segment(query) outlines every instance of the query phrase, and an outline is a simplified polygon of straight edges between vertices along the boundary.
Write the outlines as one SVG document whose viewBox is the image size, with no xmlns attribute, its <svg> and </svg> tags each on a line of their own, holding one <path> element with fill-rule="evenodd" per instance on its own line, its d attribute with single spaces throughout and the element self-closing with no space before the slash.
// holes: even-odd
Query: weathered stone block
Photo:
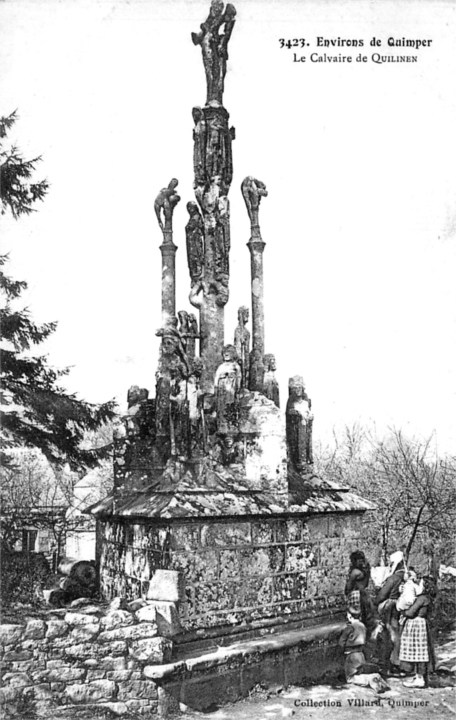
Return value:
<svg viewBox="0 0 456 720">
<path fill-rule="evenodd" d="M 156 636 L 158 632 L 157 622 L 145 622 L 139 624 L 126 627 L 120 627 L 113 630 L 102 632 L 98 637 L 98 641 L 101 643 L 106 643 L 118 640 L 130 640 L 142 638 L 147 638 Z"/>
<path fill-rule="evenodd" d="M 260 522 L 256 521 L 252 523 L 251 527 L 252 539 L 252 543 L 257 544 L 268 544 L 272 543 L 274 539 L 273 526 L 271 521 Z"/>
<path fill-rule="evenodd" d="M 271 576 L 266 578 L 251 578 L 249 582 L 241 585 L 240 600 L 240 604 L 244 607 L 264 606 L 271 602 L 272 594 L 272 580 Z"/>
<path fill-rule="evenodd" d="M 116 686 L 114 682 L 109 680 L 97 680 L 87 684 L 75 684 L 67 686 L 66 691 L 66 695 L 75 703 L 94 703 L 105 700 L 106 701 L 113 699 L 115 695 Z"/>
<path fill-rule="evenodd" d="M 184 598 L 184 579 L 181 573 L 173 570 L 156 569 L 150 581 L 149 588 L 147 595 L 147 600 L 163 600 L 171 602 L 178 602 Z"/>
<path fill-rule="evenodd" d="M 274 583 L 273 602 L 286 602 L 293 599 L 296 599 L 297 594 L 296 587 L 295 575 L 283 575 L 274 578 Z"/>
<path fill-rule="evenodd" d="M 33 685 L 33 695 L 35 700 L 49 700 L 52 698 L 52 694 L 51 687 L 49 683 L 41 683 L 43 684 Z"/>
<path fill-rule="evenodd" d="M 306 524 L 308 529 L 310 538 L 313 540 L 328 536 L 329 532 L 328 527 L 328 516 L 320 517 L 314 517 L 308 519 Z"/>
<path fill-rule="evenodd" d="M 120 701 L 134 698 L 137 699 L 156 699 L 158 695 L 156 685 L 152 682 L 148 680 L 136 680 L 134 681 L 119 683 L 118 697 Z"/>
<path fill-rule="evenodd" d="M 116 657 L 111 656 L 107 656 L 100 659 L 98 663 L 99 667 L 105 670 L 125 670 L 127 661 L 125 657 L 120 656 Z"/>
<path fill-rule="evenodd" d="M 53 638 L 64 636 L 68 631 L 70 626 L 65 621 L 61 620 L 49 620 L 47 623 L 46 639 L 51 639 L 55 639 Z"/>
<path fill-rule="evenodd" d="M 0 690 L 0 704 L 12 703 L 18 700 L 22 696 L 23 692 L 23 686 L 3 686 Z"/>
<path fill-rule="evenodd" d="M 121 626 L 127 626 L 133 624 L 134 620 L 131 613 L 127 610 L 118 609 L 110 612 L 105 616 L 101 618 L 100 625 L 103 630 L 109 630 L 114 629 Z"/>
<path fill-rule="evenodd" d="M 171 545 L 172 549 L 197 550 L 200 545 L 200 527 L 194 524 L 188 525 L 176 526 L 173 530 L 171 541 Z"/>
<path fill-rule="evenodd" d="M 40 619 L 30 619 L 27 623 L 24 636 L 24 639 L 40 639 L 44 638 L 46 630 L 46 626 L 44 622 Z"/>
<path fill-rule="evenodd" d="M 65 622 L 69 625 L 83 625 L 99 623 L 99 619 L 92 615 L 88 615 L 81 613 L 67 612 L 64 618 Z"/>
<path fill-rule="evenodd" d="M 222 550 L 220 553 L 220 580 L 224 581 L 233 579 L 241 576 L 242 568 L 242 556 L 239 551 L 231 550 Z"/>
<path fill-rule="evenodd" d="M 6 652 L 3 657 L 5 662 L 14 662 L 27 661 L 32 660 L 33 656 L 33 652 L 22 650 L 14 650 Z"/>
<path fill-rule="evenodd" d="M 286 520 L 279 520 L 274 523 L 275 527 L 274 526 L 275 532 L 275 540 L 280 543 L 288 540 L 288 529 Z"/>
<path fill-rule="evenodd" d="M 16 645 L 22 637 L 24 633 L 25 628 L 21 625 L 9 624 L 0 625 L 0 645 L 6 646 L 11 645 Z"/>
<path fill-rule="evenodd" d="M 265 576 L 271 574 L 275 568 L 271 565 L 271 558 L 273 561 L 281 558 L 283 564 L 283 550 L 274 551 L 274 549 L 269 547 L 261 548 L 257 548 L 251 551 L 241 550 L 241 556 L 242 562 L 241 569 L 242 577 L 250 577 L 256 575 Z"/>
<path fill-rule="evenodd" d="M 80 657 L 84 659 L 92 654 L 93 645 L 89 643 L 81 643 L 83 644 L 70 645 L 65 648 L 65 654 L 70 657 L 76 657 L 76 658 Z"/>
<path fill-rule="evenodd" d="M 99 634 L 100 628 L 98 623 L 94 623 L 81 626 L 76 626 L 70 633 L 68 638 L 68 642 L 77 644 L 87 642 L 93 639 Z"/>
<path fill-rule="evenodd" d="M 314 554 L 309 547 L 301 545 L 288 545 L 286 548 L 286 555 L 285 570 L 288 571 L 304 572 L 311 566 L 314 561 Z"/>
<path fill-rule="evenodd" d="M 128 610 L 132 613 L 136 612 L 138 610 L 142 607 L 143 607 L 148 603 L 144 600 L 142 599 L 137 599 L 128 603 Z"/>
<path fill-rule="evenodd" d="M 12 686 L 17 686 L 24 687 L 32 684 L 32 680 L 30 676 L 25 673 L 6 673 L 2 679 L 2 683 L 6 683 Z"/>
<path fill-rule="evenodd" d="M 123 702 L 108 702 L 104 707 L 114 714 L 120 716 L 128 713 L 129 711 L 128 706 Z"/>
<path fill-rule="evenodd" d="M 171 661 L 172 643 L 169 639 L 155 637 L 157 638 L 145 638 L 132 641 L 129 650 L 131 657 L 138 661 L 145 662 L 152 664 L 161 664 Z"/>
<path fill-rule="evenodd" d="M 36 670 L 36 665 L 33 659 L 29 661 L 25 661 L 13 662 L 11 664 L 11 670 L 15 672 L 23 672 L 28 673 L 35 668 Z"/>
<path fill-rule="evenodd" d="M 127 654 L 127 644 L 125 640 L 117 640 L 109 643 L 98 645 L 97 651 L 97 655 L 101 657 L 108 656 L 121 656 Z"/>
<path fill-rule="evenodd" d="M 59 669 L 55 668 L 46 672 L 48 672 L 47 678 L 48 682 L 58 682 L 73 683 L 76 681 L 85 679 L 86 671 L 87 670 L 79 668 L 61 668 Z"/>
<path fill-rule="evenodd" d="M 88 683 L 99 680 L 106 679 L 106 675 L 107 675 L 106 671 L 99 668 L 93 668 L 95 669 L 90 669 L 87 671 L 87 675 L 85 681 L 87 683 Z"/>
<path fill-rule="evenodd" d="M 158 634 L 165 637 L 171 637 L 180 631 L 180 624 L 176 604 L 171 602 L 159 601 L 149 601 L 148 604 L 136 612 L 137 619 L 141 622 L 156 622 L 158 629 Z"/>
<path fill-rule="evenodd" d="M 249 522 L 241 523 L 219 523 L 211 525 L 204 525 L 201 530 L 201 545 L 210 547 L 217 546 L 245 545 L 251 543 L 251 527 Z"/>
<path fill-rule="evenodd" d="M 176 570 L 180 571 L 186 578 L 191 578 L 193 582 L 203 582 L 217 579 L 218 573 L 218 552 L 209 550 L 207 551 L 186 553 L 182 552 L 173 553 L 171 559 L 171 567 Z"/>
<path fill-rule="evenodd" d="M 123 682 L 131 680 L 134 674 L 133 670 L 122 669 L 124 670 L 112 670 L 106 672 L 106 679 L 111 680 L 117 683 Z M 137 672 L 138 677 L 135 679 L 139 679 L 141 673 Z"/>
</svg>

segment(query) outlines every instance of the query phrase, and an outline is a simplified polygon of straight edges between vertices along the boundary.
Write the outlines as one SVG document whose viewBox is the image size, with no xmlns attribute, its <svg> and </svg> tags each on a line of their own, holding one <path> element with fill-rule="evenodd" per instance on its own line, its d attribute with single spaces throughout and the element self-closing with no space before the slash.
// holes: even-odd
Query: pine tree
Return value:
<svg viewBox="0 0 456 720">
<path fill-rule="evenodd" d="M 48 460 L 55 465 L 69 464 L 73 471 L 95 466 L 104 454 L 103 449 L 90 449 L 81 446 L 85 433 L 96 429 L 113 417 L 115 405 L 112 401 L 101 405 L 91 404 L 78 399 L 75 394 L 68 394 L 59 382 L 69 369 L 54 369 L 45 355 L 35 355 L 32 350 L 57 329 L 55 321 L 39 325 L 35 324 L 28 309 L 18 305 L 27 283 L 10 277 L 2 271 L 8 256 L 2 255 L 0 259 L 0 290 L 5 301 L 0 313 L 2 333 L 1 368 L 2 386 L 1 397 L 2 457 L 8 463 L 7 449 L 19 445 L 39 448 Z M 44 199 L 49 187 L 46 180 L 34 182 L 32 177 L 40 157 L 26 161 L 17 147 L 5 145 L 6 136 L 18 117 L 15 112 L 5 118 L 0 118 L 0 162 L 2 215 L 9 210 L 15 219 L 36 209 L 32 204 Z"/>
</svg>

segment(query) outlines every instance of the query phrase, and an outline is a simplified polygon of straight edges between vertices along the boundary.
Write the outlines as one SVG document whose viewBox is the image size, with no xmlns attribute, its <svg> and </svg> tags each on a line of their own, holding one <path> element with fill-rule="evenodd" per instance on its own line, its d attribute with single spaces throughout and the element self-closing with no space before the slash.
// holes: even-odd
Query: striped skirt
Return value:
<svg viewBox="0 0 456 720">
<path fill-rule="evenodd" d="M 403 627 L 400 644 L 399 660 L 412 663 L 425 662 L 429 662 L 430 658 L 429 653 L 428 636 L 426 619 L 418 617 L 411 619 L 407 619 Z"/>
</svg>

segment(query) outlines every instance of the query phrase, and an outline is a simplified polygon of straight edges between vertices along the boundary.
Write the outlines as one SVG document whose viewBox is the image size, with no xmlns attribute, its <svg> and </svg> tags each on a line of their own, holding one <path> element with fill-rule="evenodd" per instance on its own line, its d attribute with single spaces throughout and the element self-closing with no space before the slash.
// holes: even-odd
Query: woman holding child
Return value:
<svg viewBox="0 0 456 720">
<path fill-rule="evenodd" d="M 378 612 L 386 630 L 385 641 L 382 645 L 381 652 L 381 663 L 383 671 L 392 676 L 403 676 L 405 673 L 401 670 L 399 661 L 400 639 L 399 611 L 396 605 L 401 593 L 400 590 L 404 582 L 405 568 L 404 557 L 402 551 L 397 551 L 390 556 L 390 573 L 380 589 L 377 596 Z"/>
</svg>

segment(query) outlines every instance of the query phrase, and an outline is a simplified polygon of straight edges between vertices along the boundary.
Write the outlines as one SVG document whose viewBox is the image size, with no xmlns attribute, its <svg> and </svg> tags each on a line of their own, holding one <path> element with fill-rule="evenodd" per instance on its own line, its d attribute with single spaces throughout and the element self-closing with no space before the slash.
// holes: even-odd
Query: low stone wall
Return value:
<svg viewBox="0 0 456 720">
<path fill-rule="evenodd" d="M 351 551 L 363 545 L 360 538 L 361 514 L 340 514 L 334 513 L 311 517 L 307 515 L 265 518 L 199 519 L 166 522 L 155 520 L 133 521 L 111 520 L 101 524 L 101 591 L 108 599 L 116 595 L 130 597 L 147 597 L 150 581 L 158 567 L 179 571 L 184 579 L 185 591 L 178 609 L 182 628 L 189 637 L 198 630 L 201 638 L 201 630 L 224 634 L 226 628 L 249 627 L 263 622 L 268 624 L 315 616 L 340 612 L 345 602 L 343 591 Z"/>
<path fill-rule="evenodd" d="M 57 708 L 73 706 L 106 709 L 116 715 L 173 717 L 187 706 L 203 711 L 247 696 L 255 685 L 271 686 L 310 683 L 322 678 L 335 677 L 342 667 L 342 658 L 336 644 L 343 624 L 333 623 L 269 635 L 175 659 L 171 658 L 173 641 L 167 635 L 174 635 L 178 628 L 174 603 L 134 601 L 127 606 L 117 598 L 108 608 L 92 605 L 50 612 L 39 618 L 31 618 L 23 625 L 16 624 L 0 625 L 0 644 L 2 675 L 0 702 L 3 717 L 52 717 Z"/>
<path fill-rule="evenodd" d="M 160 691 L 156 684 L 144 676 L 144 667 L 170 662 L 172 650 L 172 637 L 179 629 L 175 603 L 159 601 L 134 601 L 128 605 L 117 599 L 108 607 L 92 604 L 65 610 L 50 611 L 39 618 L 31 618 L 23 625 L 16 624 L 0 625 L 0 645 L 2 676 L 1 703 L 6 716 L 28 711 L 47 711 L 54 705 L 75 705 L 94 704 L 108 708 L 118 714 L 133 712 L 137 714 L 153 714 L 157 712 Z"/>
</svg>

